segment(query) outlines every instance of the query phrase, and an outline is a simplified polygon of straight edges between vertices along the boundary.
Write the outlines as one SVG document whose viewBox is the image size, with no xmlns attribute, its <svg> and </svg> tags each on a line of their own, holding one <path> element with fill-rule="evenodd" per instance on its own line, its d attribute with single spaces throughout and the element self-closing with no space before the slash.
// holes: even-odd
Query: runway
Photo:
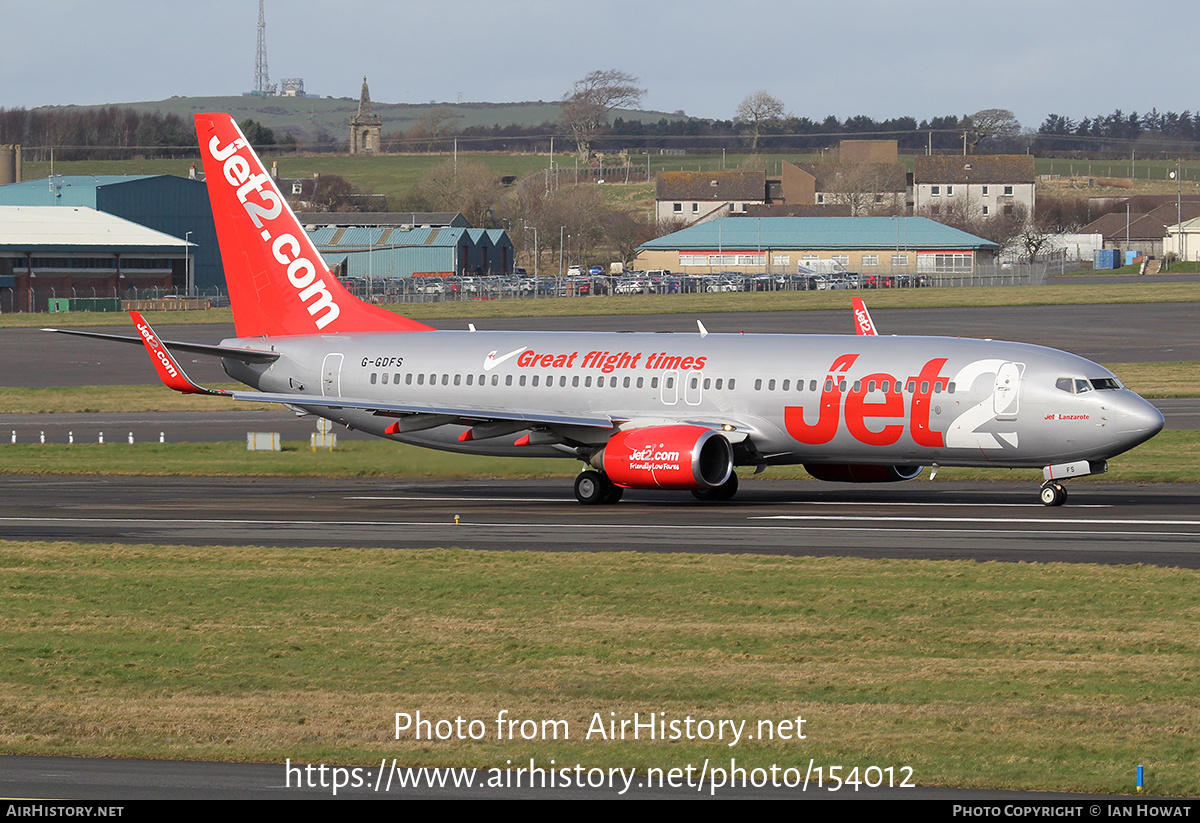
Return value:
<svg viewBox="0 0 1200 823">
<path fill-rule="evenodd" d="M 1066 508 L 1045 508 L 1036 501 L 1037 483 L 954 483 L 921 481 L 884 488 L 810 482 L 746 481 L 736 500 L 725 504 L 700 503 L 686 493 L 630 491 L 617 506 L 583 507 L 574 500 L 569 481 L 395 481 L 306 479 L 2 477 L 0 495 L 5 502 L 0 528 L 8 539 L 165 544 L 420 548 L 455 547 L 482 550 L 683 552 L 1029 562 L 1139 563 L 1200 569 L 1200 488 L 1190 485 L 1074 484 Z"/>
</svg>

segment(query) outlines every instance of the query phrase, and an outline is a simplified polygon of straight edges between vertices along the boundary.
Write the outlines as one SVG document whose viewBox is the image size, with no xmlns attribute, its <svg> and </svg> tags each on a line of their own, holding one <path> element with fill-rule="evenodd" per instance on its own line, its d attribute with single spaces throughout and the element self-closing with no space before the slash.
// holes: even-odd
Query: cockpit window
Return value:
<svg viewBox="0 0 1200 823">
<path fill-rule="evenodd" d="M 1094 390 L 1109 390 L 1122 389 L 1123 387 L 1119 380 L 1114 377 L 1086 379 L 1078 378 L 1061 377 L 1056 380 L 1056 389 L 1073 394 L 1080 394 Z"/>
</svg>

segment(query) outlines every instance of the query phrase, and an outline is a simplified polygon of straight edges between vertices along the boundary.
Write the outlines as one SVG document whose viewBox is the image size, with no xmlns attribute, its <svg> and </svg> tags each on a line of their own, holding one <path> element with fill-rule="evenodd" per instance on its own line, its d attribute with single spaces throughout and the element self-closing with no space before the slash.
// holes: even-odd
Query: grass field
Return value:
<svg viewBox="0 0 1200 823">
<path fill-rule="evenodd" d="M 736 763 L 748 768 L 826 766 L 912 768 L 916 785 L 1132 793 L 1134 765 L 1146 765 L 1151 794 L 1200 794 L 1195 730 L 1200 724 L 1200 632 L 1196 572 L 1156 568 L 702 555 L 473 553 L 450 548 L 424 551 L 88 545 L 4 542 L 0 544 L 0 649 L 0 751 L 16 753 L 370 765 L 387 756 L 407 765 L 503 768 L 507 762 L 647 769 Z M 632 720 L 633 714 L 743 722 L 756 739 L 649 741 L 586 739 L 594 720 Z M 427 720 L 482 720 L 486 732 L 480 740 L 415 741 L 410 731 L 395 737 L 395 712 L 420 713 Z M 515 720 L 564 721 L 557 739 L 497 740 L 494 720 L 503 709 Z M 758 722 L 803 719 L 804 740 L 761 740 Z"/>
<path fill-rule="evenodd" d="M 850 295 L 844 291 L 783 291 L 718 294 L 634 295 L 510 300 L 467 300 L 391 305 L 390 309 L 418 320 L 514 317 L 673 314 L 724 312 L 745 312 L 825 310 L 850 310 Z M 951 287 L 918 289 L 872 290 L 862 294 L 870 309 L 935 308 L 1200 302 L 1200 283 L 1177 283 L 1082 285 L 1068 283 L 1035 287 Z M 66 312 L 50 314 L 0 314 L 0 328 L 23 328 L 97 326 L 129 326 L 127 313 Z M 228 308 L 189 312 L 145 312 L 146 319 L 153 325 L 232 323 L 232 314 Z"/>
<path fill-rule="evenodd" d="M 580 465 L 573 459 L 505 458 L 450 454 L 382 440 L 365 441 L 342 441 L 335 450 L 311 450 L 308 443 L 284 443 L 282 452 L 247 452 L 244 442 L 204 443 L 11 444 L 0 441 L 0 474 L 263 476 L 443 478 L 493 477 L 575 477 Z M 1167 430 L 1130 452 L 1112 459 L 1109 473 L 1074 482 L 1200 482 L 1200 432 Z M 1027 479 L 1032 487 L 1041 483 L 1041 470 L 946 468 L 939 469 L 936 482 L 999 479 Z M 810 479 L 801 466 L 774 466 L 753 480 L 750 469 L 745 470 L 746 481 L 767 482 L 777 479 Z"/>
</svg>

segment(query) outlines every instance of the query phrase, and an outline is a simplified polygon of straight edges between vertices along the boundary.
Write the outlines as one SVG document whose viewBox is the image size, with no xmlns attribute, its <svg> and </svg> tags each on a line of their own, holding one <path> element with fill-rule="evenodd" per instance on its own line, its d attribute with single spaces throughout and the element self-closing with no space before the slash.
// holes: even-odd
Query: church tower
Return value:
<svg viewBox="0 0 1200 823">
<path fill-rule="evenodd" d="M 351 155 L 360 154 L 374 154 L 379 152 L 381 137 L 381 117 L 373 113 L 366 76 L 364 76 L 357 115 L 350 119 L 350 151 Z"/>
</svg>

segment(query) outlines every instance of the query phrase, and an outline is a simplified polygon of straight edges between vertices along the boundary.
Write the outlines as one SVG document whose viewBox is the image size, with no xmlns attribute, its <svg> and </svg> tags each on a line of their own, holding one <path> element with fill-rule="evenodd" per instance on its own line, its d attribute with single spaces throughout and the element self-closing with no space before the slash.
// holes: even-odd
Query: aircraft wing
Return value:
<svg viewBox="0 0 1200 823">
<path fill-rule="evenodd" d="M 382 416 L 398 416 L 406 414 L 427 414 L 453 416 L 471 420 L 490 420 L 523 421 L 535 425 L 569 425 L 602 428 L 610 428 L 621 419 L 604 414 L 558 413 L 542 409 L 527 410 L 476 405 L 451 406 L 432 403 L 389 403 L 378 399 L 325 396 L 321 395 L 232 391 L 224 393 L 236 400 L 274 403 L 304 407 L 345 408 L 371 411 Z"/>
<path fill-rule="evenodd" d="M 184 342 L 180 341 L 159 341 L 165 345 L 169 345 L 172 349 L 197 354 L 224 357 L 250 362 L 273 362 L 280 357 L 279 352 Z M 65 329 L 43 328 L 42 331 L 66 334 L 143 345 L 143 338 L 130 336 Z"/>
<path fill-rule="evenodd" d="M 608 415 L 569 414 L 537 409 L 528 410 L 470 405 L 452 406 L 430 403 L 393 403 L 377 399 L 326 396 L 322 395 L 219 390 L 203 387 L 191 380 L 169 350 L 165 341 L 160 340 L 140 313 L 131 310 L 130 314 L 140 337 L 134 341 L 143 343 L 162 381 L 170 388 L 183 393 L 218 395 L 241 401 L 264 402 L 303 407 L 346 408 L 365 410 L 384 416 L 399 416 L 409 414 L 427 414 L 481 421 L 495 420 L 528 422 L 532 425 L 570 425 L 611 429 L 615 419 Z M 203 348 L 232 352 L 227 356 L 236 357 L 245 350 L 212 346 Z M 274 352 L 256 352 L 273 360 L 279 356 Z M 132 339 L 92 333 L 86 334 L 103 338 Z"/>
</svg>

